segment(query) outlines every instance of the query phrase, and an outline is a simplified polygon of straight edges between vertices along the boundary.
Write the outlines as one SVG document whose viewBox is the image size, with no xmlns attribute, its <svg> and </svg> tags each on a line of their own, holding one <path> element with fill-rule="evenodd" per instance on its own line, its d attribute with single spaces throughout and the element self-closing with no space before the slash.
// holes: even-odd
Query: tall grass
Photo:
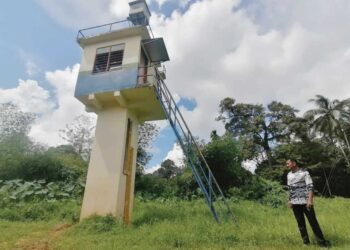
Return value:
<svg viewBox="0 0 350 250">
<path fill-rule="evenodd" d="M 231 202 L 236 222 L 231 221 L 218 224 L 213 219 L 203 200 L 186 201 L 173 199 L 175 200 L 136 201 L 134 211 L 132 224 L 126 226 L 110 217 L 94 217 L 80 223 L 76 223 L 55 238 L 49 237 L 55 220 L 58 225 L 57 217 L 45 223 L 39 221 L 36 223 L 0 221 L 1 231 L 5 226 L 8 230 L 6 238 L 0 233 L 0 249 L 12 249 L 22 239 L 33 239 L 34 244 L 38 239 L 34 236 L 30 236 L 31 230 L 37 227 L 40 232 L 38 234 L 47 238 L 48 247 L 54 249 L 199 249 L 299 249 L 302 245 L 296 223 L 291 211 L 285 207 L 275 208 L 250 201 L 240 200 Z M 350 199 L 337 198 L 333 199 L 327 199 L 317 198 L 315 209 L 321 226 L 325 235 L 331 242 L 334 249 L 350 249 Z M 23 228 L 23 235 L 16 234 L 16 239 L 9 236 L 9 231 L 14 230 L 17 226 Z M 318 249 L 317 245 L 313 244 L 307 249 Z M 24 227 L 29 231 L 26 236 Z M 309 228 L 309 233 L 312 239 L 312 233 Z M 15 228 L 12 224 L 17 223 Z"/>
</svg>

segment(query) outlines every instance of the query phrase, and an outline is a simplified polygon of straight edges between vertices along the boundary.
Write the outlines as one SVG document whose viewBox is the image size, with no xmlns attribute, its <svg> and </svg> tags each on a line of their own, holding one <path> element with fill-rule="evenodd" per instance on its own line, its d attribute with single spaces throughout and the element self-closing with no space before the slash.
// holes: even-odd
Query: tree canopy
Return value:
<svg viewBox="0 0 350 250">
<path fill-rule="evenodd" d="M 26 135 L 30 130 L 33 123 L 36 117 L 34 113 L 26 112 L 21 111 L 17 106 L 11 103 L 0 103 L 0 140 L 8 136 L 12 136 L 16 134 L 22 134 Z"/>
<path fill-rule="evenodd" d="M 295 122 L 297 110 L 288 105 L 283 104 L 280 102 L 273 101 L 265 108 L 260 104 L 253 104 L 237 103 L 233 98 L 225 98 L 220 102 L 218 120 L 224 123 L 226 131 L 230 132 L 235 138 L 241 138 L 246 149 L 246 153 L 245 158 L 249 158 L 258 157 L 261 152 L 265 152 L 270 166 L 272 165 L 271 147 L 276 143 L 284 140 L 289 141 L 293 131 L 289 128 L 291 123 Z"/>
</svg>

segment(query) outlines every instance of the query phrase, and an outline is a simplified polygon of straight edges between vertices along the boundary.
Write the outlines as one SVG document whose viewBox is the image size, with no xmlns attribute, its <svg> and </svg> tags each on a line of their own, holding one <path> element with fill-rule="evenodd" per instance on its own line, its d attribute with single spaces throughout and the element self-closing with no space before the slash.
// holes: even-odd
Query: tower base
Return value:
<svg viewBox="0 0 350 250">
<path fill-rule="evenodd" d="M 94 141 L 88 169 L 87 178 L 80 218 L 81 220 L 92 215 L 111 215 L 124 220 L 127 224 L 130 221 L 133 204 L 137 146 L 137 137 L 138 121 L 134 115 L 125 108 L 119 107 L 113 107 L 103 110 L 97 113 L 98 116 Z"/>
</svg>

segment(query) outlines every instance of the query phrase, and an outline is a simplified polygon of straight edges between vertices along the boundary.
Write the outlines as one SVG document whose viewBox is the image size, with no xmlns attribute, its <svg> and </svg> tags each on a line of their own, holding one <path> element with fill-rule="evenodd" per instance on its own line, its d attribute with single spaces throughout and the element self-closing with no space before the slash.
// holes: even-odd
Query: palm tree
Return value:
<svg viewBox="0 0 350 250">
<path fill-rule="evenodd" d="M 307 111 L 304 116 L 308 117 L 312 117 L 311 129 L 315 132 L 319 132 L 324 135 L 328 136 L 329 139 L 333 142 L 340 142 L 336 139 L 341 138 L 344 140 L 348 150 L 350 153 L 350 147 L 348 138 L 343 127 L 343 124 L 350 124 L 350 98 L 340 101 L 336 99 L 331 101 L 327 98 L 321 95 L 316 95 L 316 98 L 309 100 L 316 104 L 319 108 Z M 340 149 L 346 160 L 349 167 L 350 167 L 350 162 L 348 157 L 346 153 L 341 144 L 340 145 Z"/>
</svg>

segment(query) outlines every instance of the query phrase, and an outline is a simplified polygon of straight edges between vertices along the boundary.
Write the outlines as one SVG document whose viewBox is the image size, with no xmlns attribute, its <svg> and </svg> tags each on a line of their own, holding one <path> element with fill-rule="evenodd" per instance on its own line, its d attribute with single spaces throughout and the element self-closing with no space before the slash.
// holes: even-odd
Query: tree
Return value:
<svg viewBox="0 0 350 250">
<path fill-rule="evenodd" d="M 21 162 L 25 157 L 33 152 L 33 144 L 27 135 L 21 134 L 15 134 L 1 137 L 0 142 L 0 179 L 4 179 L 3 180 L 11 178 L 13 176 L 13 172 L 16 172 Z"/>
<path fill-rule="evenodd" d="M 88 163 L 78 154 L 76 152 L 73 146 L 71 145 L 60 145 L 56 147 L 51 147 L 44 153 L 47 155 L 58 160 L 60 162 L 61 162 L 64 167 L 64 171 L 66 172 L 70 172 L 72 173 L 72 177 L 77 176 L 79 177 L 81 181 L 85 182 L 86 178 Z"/>
<path fill-rule="evenodd" d="M 350 195 L 350 184 L 349 180 L 350 176 L 350 172 L 346 165 L 344 158 L 339 155 L 340 153 L 338 148 L 333 144 L 325 143 L 323 138 L 316 138 L 308 142 L 296 141 L 286 144 L 278 145 L 274 150 L 274 156 L 276 160 L 276 164 L 271 168 L 266 164 L 260 164 L 254 173 L 266 179 L 281 182 L 279 183 L 286 186 L 288 169 L 286 168 L 285 163 L 287 159 L 292 158 L 297 159 L 299 162 L 301 167 L 307 169 L 310 173 L 314 182 L 315 192 L 320 195 L 332 196 L 333 195 L 349 197 Z"/>
<path fill-rule="evenodd" d="M 266 155 L 268 160 L 269 166 L 272 166 L 272 160 L 271 145 L 283 141 L 289 141 L 293 132 L 290 128 L 291 123 L 296 121 L 296 117 L 295 113 L 297 110 L 288 105 L 283 104 L 279 102 L 274 101 L 267 105 L 267 110 L 261 105 L 252 104 L 236 103 L 234 99 L 230 98 L 225 98 L 220 102 L 219 109 L 219 116 L 216 118 L 224 123 L 226 131 L 230 132 L 235 138 L 240 138 L 246 148 L 246 152 L 251 152 L 243 158 L 250 159 L 255 158 L 263 151 Z"/>
<path fill-rule="evenodd" d="M 75 118 L 71 124 L 67 124 L 65 129 L 60 130 L 60 137 L 66 141 L 71 145 L 72 145 L 76 153 L 80 155 L 85 160 L 89 159 L 89 156 L 91 151 L 93 139 L 94 134 L 93 134 L 95 127 L 95 123 L 94 119 L 88 116 L 84 115 L 80 115 Z"/>
<path fill-rule="evenodd" d="M 0 140 L 1 140 L 8 136 L 19 135 L 17 134 L 27 135 L 30 130 L 33 123 L 36 117 L 35 114 L 28 112 L 22 112 L 16 105 L 9 103 L 2 103 L 0 106 Z"/>
<path fill-rule="evenodd" d="M 175 164 L 172 160 L 168 159 L 167 159 L 161 163 L 161 167 L 154 172 L 153 175 L 163 178 L 168 179 L 174 177 L 181 172 L 181 169 L 175 165 Z"/>
<path fill-rule="evenodd" d="M 144 170 L 144 166 L 148 163 L 151 158 L 151 154 L 149 151 L 153 142 L 155 138 L 158 134 L 159 132 L 159 128 L 156 124 L 152 123 L 147 123 L 147 122 L 140 125 L 139 128 L 138 145 L 137 152 L 136 175 L 138 176 L 142 174 Z"/>
<path fill-rule="evenodd" d="M 23 161 L 35 153 L 41 151 L 41 146 L 34 143 L 28 136 L 28 134 L 36 117 L 33 113 L 21 111 L 16 105 L 9 103 L 0 104 L 0 179 L 9 179 L 16 175 Z"/>
<path fill-rule="evenodd" d="M 208 164 L 214 176 L 221 188 L 224 192 L 233 187 L 238 187 L 242 186 L 249 180 L 251 176 L 250 172 L 246 170 L 241 166 L 242 162 L 242 157 L 239 144 L 230 134 L 226 134 L 223 136 L 212 140 L 201 149 L 202 153 Z"/>
<path fill-rule="evenodd" d="M 316 95 L 317 98 L 309 100 L 316 104 L 318 108 L 310 110 L 305 113 L 305 116 L 309 116 L 312 117 L 312 122 L 310 127 L 313 132 L 318 132 L 322 134 L 327 137 L 331 143 L 338 143 L 341 151 L 346 161 L 348 166 L 350 167 L 350 162 L 348 157 L 339 140 L 342 139 L 345 143 L 348 150 L 350 151 L 350 147 L 348 138 L 345 132 L 344 126 L 350 124 L 350 113 L 349 109 L 350 103 L 350 98 L 340 101 L 336 99 L 332 101 L 325 97 L 321 95 Z"/>
</svg>

